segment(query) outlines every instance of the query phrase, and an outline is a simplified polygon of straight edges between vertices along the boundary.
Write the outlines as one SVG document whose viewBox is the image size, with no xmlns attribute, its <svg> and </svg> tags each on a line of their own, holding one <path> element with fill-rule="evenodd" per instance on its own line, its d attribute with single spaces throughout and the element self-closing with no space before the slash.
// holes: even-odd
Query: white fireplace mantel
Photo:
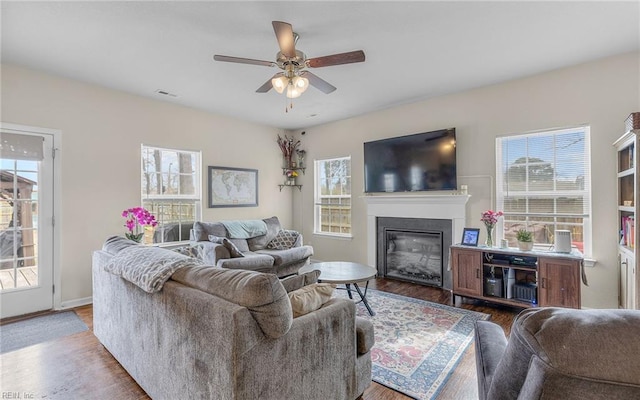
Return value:
<svg viewBox="0 0 640 400">
<path fill-rule="evenodd" d="M 447 219 L 452 221 L 453 241 L 461 237 L 465 225 L 466 211 L 466 204 L 471 195 L 446 194 L 420 195 L 413 194 L 409 195 L 398 194 L 398 195 L 392 194 L 388 195 L 377 195 L 361 196 L 366 203 L 367 215 L 367 259 L 370 266 L 377 267 L 376 253 L 377 245 L 377 217 Z M 444 246 L 454 244 L 450 243 Z"/>
</svg>

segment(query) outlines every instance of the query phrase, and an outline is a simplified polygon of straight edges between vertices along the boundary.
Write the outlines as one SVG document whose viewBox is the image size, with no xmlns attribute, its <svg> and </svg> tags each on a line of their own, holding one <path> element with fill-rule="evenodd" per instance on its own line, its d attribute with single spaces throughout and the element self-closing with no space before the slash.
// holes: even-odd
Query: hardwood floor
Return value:
<svg viewBox="0 0 640 400">
<path fill-rule="evenodd" d="M 78 307 L 75 311 L 88 326 L 90 331 L 83 332 L 0 355 L 0 385 L 3 398 L 92 399 L 149 399 L 145 393 L 92 334 L 92 306 Z M 474 349 L 472 344 L 466 352 L 438 397 L 441 400 L 477 399 L 477 390 Z M 435 288 L 393 280 L 379 278 L 370 283 L 370 287 L 384 291 L 444 304 L 451 305 L 451 297 L 448 292 Z M 508 334 L 513 317 L 520 310 L 498 306 L 488 306 L 481 302 L 462 304 L 463 308 L 483 312 L 491 315 L 491 319 L 502 326 Z M 410 398 L 384 386 L 373 382 L 362 397 L 366 400 L 401 400 Z"/>
</svg>

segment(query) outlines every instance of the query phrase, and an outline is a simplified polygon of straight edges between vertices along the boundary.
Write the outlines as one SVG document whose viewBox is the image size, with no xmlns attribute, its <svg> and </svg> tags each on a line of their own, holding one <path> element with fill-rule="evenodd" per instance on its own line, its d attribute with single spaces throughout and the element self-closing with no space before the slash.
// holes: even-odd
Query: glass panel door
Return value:
<svg viewBox="0 0 640 400">
<path fill-rule="evenodd" d="M 23 136 L 13 133 L 7 134 L 3 128 L 0 139 L 2 146 L 0 153 L 0 296 L 2 303 L 0 316 L 3 318 L 53 308 L 53 256 L 53 169 L 51 152 L 39 152 L 42 157 L 21 156 L 20 151 L 10 151 L 19 146 L 7 138 Z M 53 138 L 49 135 L 26 135 L 39 137 L 37 143 L 46 148 L 52 148 Z"/>
</svg>

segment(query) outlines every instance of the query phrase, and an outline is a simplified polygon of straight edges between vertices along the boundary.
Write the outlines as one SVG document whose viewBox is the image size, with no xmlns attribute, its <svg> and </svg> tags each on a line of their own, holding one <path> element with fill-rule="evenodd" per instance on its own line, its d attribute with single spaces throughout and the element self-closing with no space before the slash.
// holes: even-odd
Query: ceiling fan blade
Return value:
<svg viewBox="0 0 640 400">
<path fill-rule="evenodd" d="M 307 66 L 314 68 L 323 67 L 336 65 L 353 63 L 364 62 L 365 60 L 365 53 L 361 50 L 337 54 L 314 58 L 307 60 Z"/>
<path fill-rule="evenodd" d="M 282 73 L 277 73 L 267 81 L 260 87 L 255 91 L 258 93 L 265 93 L 272 89 L 272 79 L 273 79 L 282 75 L 284 74 Z"/>
<path fill-rule="evenodd" d="M 214 60 L 217 61 L 236 63 L 247 64 L 266 66 L 272 67 L 276 65 L 274 62 L 268 61 L 259 60 L 244 58 L 228 56 L 220 55 L 214 55 Z"/>
<path fill-rule="evenodd" d="M 295 43 L 294 36 L 291 24 L 285 22 L 277 21 L 272 21 L 273 28 L 278 41 L 279 46 L 282 53 L 287 57 L 296 57 L 295 48 Z"/>
<path fill-rule="evenodd" d="M 336 87 L 335 87 L 321 78 L 314 74 L 308 71 L 304 71 L 300 73 L 300 76 L 308 79 L 310 84 L 320 90 L 326 94 L 328 94 L 336 90 Z"/>
</svg>

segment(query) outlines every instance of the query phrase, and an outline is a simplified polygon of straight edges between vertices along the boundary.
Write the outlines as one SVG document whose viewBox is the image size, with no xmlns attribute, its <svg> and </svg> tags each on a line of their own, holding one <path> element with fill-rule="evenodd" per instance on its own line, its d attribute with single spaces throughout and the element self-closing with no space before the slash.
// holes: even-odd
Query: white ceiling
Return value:
<svg viewBox="0 0 640 400">
<path fill-rule="evenodd" d="M 2 37 L 1 62 L 25 66 L 127 92 L 286 129 L 300 129 L 410 102 L 501 82 L 613 55 L 640 50 L 640 1 L 542 2 L 500 1 L 453 2 L 449 1 L 413 2 L 184 2 L 1 2 Z M 293 103 L 294 108 L 285 114 L 286 98 L 272 90 L 264 95 L 254 91 L 278 70 L 261 66 L 214 62 L 212 56 L 218 54 L 274 61 L 278 48 L 271 23 L 274 19 L 289 22 L 301 37 L 296 47 L 310 58 L 361 49 L 367 54 L 365 63 L 316 68 L 311 71 L 339 89 L 327 95 L 312 87 Z M 175 98 L 154 93 L 159 89 L 176 94 Z"/>
</svg>

